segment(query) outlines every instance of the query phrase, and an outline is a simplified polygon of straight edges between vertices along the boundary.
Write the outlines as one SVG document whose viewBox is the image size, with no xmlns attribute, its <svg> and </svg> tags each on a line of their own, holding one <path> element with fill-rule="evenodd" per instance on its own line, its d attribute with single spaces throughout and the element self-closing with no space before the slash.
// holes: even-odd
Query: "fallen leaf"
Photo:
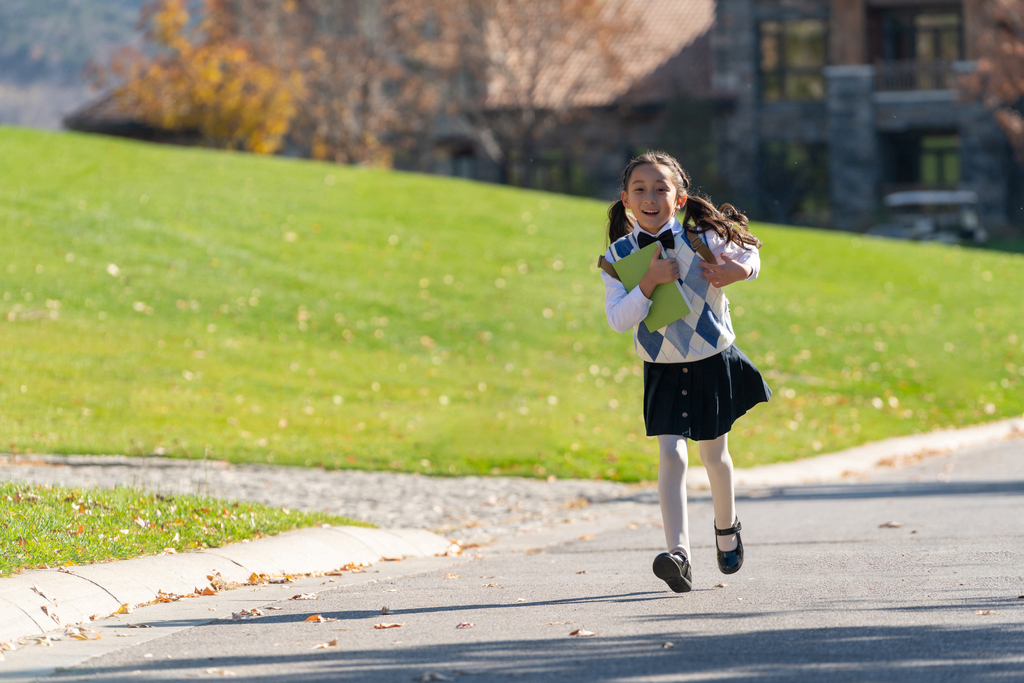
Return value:
<svg viewBox="0 0 1024 683">
<path fill-rule="evenodd" d="M 262 609 L 268 610 L 272 610 L 277 611 L 282 610 L 285 608 L 274 606 L 267 606 Z"/>
<path fill-rule="evenodd" d="M 314 600 L 319 599 L 319 595 L 314 593 L 303 593 L 292 596 L 289 600 Z"/>
<path fill-rule="evenodd" d="M 41 589 L 39 589 L 37 585 L 33 585 L 32 588 L 33 591 L 45 599 L 55 604 L 56 604 L 56 600 L 52 598 L 48 595 L 44 593 Z"/>
<path fill-rule="evenodd" d="M 500 584 L 494 583 L 487 583 L 482 585 L 484 586 L 482 587 L 489 587 L 502 588 L 504 587 Z"/>
<path fill-rule="evenodd" d="M 313 649 L 326 649 L 331 647 L 335 647 L 339 644 L 337 638 L 330 641 L 316 645 Z"/>
<path fill-rule="evenodd" d="M 385 589 L 384 593 L 385 592 L 397 592 L 398 589 Z"/>
<path fill-rule="evenodd" d="M 902 523 L 894 521 L 887 521 L 887 522 L 880 524 L 878 528 L 900 528 L 902 525 Z"/>
<path fill-rule="evenodd" d="M 591 540 L 595 537 L 594 536 L 593 534 L 585 534 L 587 535 L 583 535 L 578 539 L 581 540 Z"/>
<path fill-rule="evenodd" d="M 232 677 L 236 675 L 233 671 L 222 669 L 209 668 L 204 671 L 208 674 L 219 675 L 227 677 Z"/>
<path fill-rule="evenodd" d="M 415 679 L 413 680 L 420 681 L 449 681 L 454 679 L 436 672 L 425 672 Z"/>
<path fill-rule="evenodd" d="M 596 635 L 596 632 L 591 631 L 581 628 L 570 632 L 569 636 L 578 637 L 588 637 Z"/>
<path fill-rule="evenodd" d="M 326 618 L 319 614 L 308 616 L 304 621 L 318 622 L 322 622 L 337 621 L 337 618 Z"/>
<path fill-rule="evenodd" d="M 383 615 L 387 615 L 391 613 L 389 607 L 385 606 L 381 608 L 381 612 L 379 612 Z"/>
<path fill-rule="evenodd" d="M 526 602 L 526 599 L 524 598 L 517 598 L 516 601 L 522 603 L 522 602 Z"/>
<path fill-rule="evenodd" d="M 446 573 L 443 578 L 446 579 L 458 579 L 463 578 L 459 575 L 454 574 L 452 573 Z"/>
<path fill-rule="evenodd" d="M 404 622 L 398 623 L 390 623 L 384 622 L 386 623 L 378 623 L 373 626 L 374 629 L 383 629 L 398 628 L 404 626 Z"/>
<path fill-rule="evenodd" d="M 46 605 L 41 606 L 41 610 L 54 621 L 59 625 L 61 624 L 60 620 L 58 616 L 55 611 L 51 611 Z"/>
<path fill-rule="evenodd" d="M 132 624 L 130 623 L 125 625 L 128 628 L 138 629 L 153 628 L 153 626 L 148 624 Z"/>
<path fill-rule="evenodd" d="M 675 647 L 674 643 L 670 642 L 666 642 L 662 644 L 663 649 L 671 649 Z"/>
<path fill-rule="evenodd" d="M 715 588 L 723 588 L 728 587 L 728 584 L 724 583 L 719 583 L 712 586 Z"/>
<path fill-rule="evenodd" d="M 264 612 L 258 608 L 255 608 L 247 610 L 243 610 L 237 613 L 233 613 L 230 618 L 234 620 L 250 619 L 264 616 Z"/>
<path fill-rule="evenodd" d="M 283 584 L 292 583 L 296 580 L 288 575 L 283 577 L 275 578 L 269 580 L 269 584 Z"/>
<path fill-rule="evenodd" d="M 17 645 L 13 642 L 0 642 L 0 651 L 5 650 L 9 650 L 13 651 L 17 649 Z"/>
<path fill-rule="evenodd" d="M 588 573 L 587 570 L 581 570 L 575 572 L 577 575 L 586 574 Z"/>
<path fill-rule="evenodd" d="M 212 587 L 208 586 L 201 590 L 196 587 L 196 594 L 205 596 L 209 596 L 216 595 L 216 591 Z"/>
<path fill-rule="evenodd" d="M 112 614 L 129 614 L 133 612 L 132 607 L 128 603 L 124 603 Z"/>
<path fill-rule="evenodd" d="M 475 624 L 471 622 L 459 622 L 456 626 L 457 629 L 462 629 L 471 628 L 475 626 Z"/>
<path fill-rule="evenodd" d="M 996 615 L 1001 614 L 1000 612 L 992 610 L 977 610 L 976 613 L 978 615 Z"/>
</svg>

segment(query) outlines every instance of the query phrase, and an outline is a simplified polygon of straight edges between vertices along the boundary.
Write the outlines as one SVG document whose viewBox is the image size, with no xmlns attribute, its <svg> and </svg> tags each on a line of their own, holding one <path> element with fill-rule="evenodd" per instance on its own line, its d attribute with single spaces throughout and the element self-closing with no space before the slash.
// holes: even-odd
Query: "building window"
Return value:
<svg viewBox="0 0 1024 683">
<path fill-rule="evenodd" d="M 762 184 L 761 219 L 784 224 L 825 226 L 830 222 L 828 155 L 828 146 L 820 143 L 804 143 L 793 141 L 765 141 L 761 147 L 761 170 Z"/>
<path fill-rule="evenodd" d="M 936 131 L 923 133 L 906 133 L 881 136 L 882 182 L 883 194 L 903 190 L 956 188 L 961 181 L 960 147 L 959 137 L 955 132 Z"/>
<path fill-rule="evenodd" d="M 870 58 L 876 65 L 877 89 L 881 91 L 933 90 L 952 89 L 956 87 L 956 77 L 951 64 L 963 58 L 963 26 L 959 7 L 939 6 L 886 7 L 871 9 L 868 16 L 868 41 Z"/>
<path fill-rule="evenodd" d="M 825 88 L 823 69 L 826 63 L 826 23 L 816 18 L 793 21 L 765 21 L 760 24 L 760 38 L 762 99 L 766 101 L 795 100 L 820 100 L 824 98 Z"/>
</svg>

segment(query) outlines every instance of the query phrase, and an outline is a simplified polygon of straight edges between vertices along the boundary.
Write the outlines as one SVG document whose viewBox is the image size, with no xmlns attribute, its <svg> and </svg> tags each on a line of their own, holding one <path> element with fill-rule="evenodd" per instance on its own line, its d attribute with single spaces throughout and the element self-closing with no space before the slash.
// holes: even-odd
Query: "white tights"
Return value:
<svg viewBox="0 0 1024 683">
<path fill-rule="evenodd" d="M 686 486 L 687 454 L 685 437 L 676 435 L 658 435 L 660 458 L 658 480 L 659 501 L 662 513 L 664 531 L 669 552 L 680 552 L 690 559 Z M 710 483 L 714 510 L 715 526 L 720 529 L 731 527 L 736 519 L 733 479 L 733 464 L 728 450 L 726 434 L 714 440 L 697 442 L 701 460 L 707 472 Z M 736 549 L 736 535 L 716 536 L 719 548 L 725 552 Z"/>
</svg>

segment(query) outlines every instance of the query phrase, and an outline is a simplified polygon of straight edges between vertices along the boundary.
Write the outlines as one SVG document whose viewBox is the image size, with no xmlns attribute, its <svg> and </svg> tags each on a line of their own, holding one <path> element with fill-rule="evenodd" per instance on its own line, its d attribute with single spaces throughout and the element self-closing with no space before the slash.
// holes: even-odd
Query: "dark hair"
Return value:
<svg viewBox="0 0 1024 683">
<path fill-rule="evenodd" d="M 632 159 L 623 172 L 621 180 L 621 191 L 627 191 L 630 178 L 636 167 L 646 164 L 659 165 L 669 168 L 678 194 L 688 196 L 679 222 L 696 234 L 712 230 L 728 242 L 732 242 L 745 249 L 761 246 L 761 241 L 748 231 L 748 218 L 728 203 L 716 208 L 708 198 L 690 192 L 690 178 L 675 158 L 665 152 L 649 151 Z M 632 232 L 633 225 L 620 198 L 608 208 L 608 238 L 610 243 Z"/>
</svg>

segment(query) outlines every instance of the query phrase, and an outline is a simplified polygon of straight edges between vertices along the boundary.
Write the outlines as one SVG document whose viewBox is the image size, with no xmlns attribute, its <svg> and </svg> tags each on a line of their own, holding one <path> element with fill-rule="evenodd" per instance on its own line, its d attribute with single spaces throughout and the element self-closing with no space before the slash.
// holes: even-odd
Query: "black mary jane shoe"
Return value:
<svg viewBox="0 0 1024 683">
<path fill-rule="evenodd" d="M 715 532 L 717 536 L 726 536 L 736 534 L 737 545 L 734 551 L 723 551 L 719 549 L 716 540 L 717 560 L 720 571 L 725 574 L 732 574 L 737 572 L 741 568 L 743 561 L 743 546 L 739 533 L 742 528 L 737 518 L 734 525 L 726 529 L 719 529 L 715 526 Z"/>
<path fill-rule="evenodd" d="M 690 564 L 686 559 L 679 555 L 671 554 L 666 552 L 656 556 L 653 565 L 653 572 L 659 578 L 665 581 L 669 588 L 676 593 L 684 593 L 692 590 L 692 576 Z"/>
</svg>

